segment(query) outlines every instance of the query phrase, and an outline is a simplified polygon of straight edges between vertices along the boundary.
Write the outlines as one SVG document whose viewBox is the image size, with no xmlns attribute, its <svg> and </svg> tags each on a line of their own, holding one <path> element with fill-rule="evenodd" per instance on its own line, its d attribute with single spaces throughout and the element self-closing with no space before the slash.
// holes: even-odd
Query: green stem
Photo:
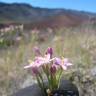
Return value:
<svg viewBox="0 0 96 96">
<path fill-rule="evenodd" d="M 60 81 L 62 76 L 63 70 L 62 72 L 62 68 L 59 73 L 59 76 L 57 80 L 58 87 L 59 89 Z"/>
<path fill-rule="evenodd" d="M 40 74 L 36 76 L 37 82 L 42 91 L 43 95 L 46 96 L 46 90 L 44 84 L 44 82 L 41 80 L 43 80 L 41 75 L 40 77 Z"/>
<path fill-rule="evenodd" d="M 56 72 L 55 74 L 51 74 L 51 80 L 52 90 L 54 90 L 58 88 L 57 78 L 56 77 Z"/>
<path fill-rule="evenodd" d="M 50 75 L 49 70 L 49 66 L 45 67 L 47 66 L 44 66 L 42 67 L 45 74 L 47 78 L 48 82 L 49 88 L 52 89 L 51 84 Z"/>
<path fill-rule="evenodd" d="M 45 90 L 45 86 L 42 75 L 39 73 L 39 76 L 41 80 L 42 84 L 42 85 L 44 88 Z"/>
</svg>

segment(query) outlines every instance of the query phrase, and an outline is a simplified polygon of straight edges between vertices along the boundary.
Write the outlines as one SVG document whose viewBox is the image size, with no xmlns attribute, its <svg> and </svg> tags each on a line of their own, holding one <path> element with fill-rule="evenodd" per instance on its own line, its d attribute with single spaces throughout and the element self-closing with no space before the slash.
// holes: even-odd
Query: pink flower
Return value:
<svg viewBox="0 0 96 96">
<path fill-rule="evenodd" d="M 38 70 L 42 65 L 47 64 L 48 64 L 56 58 L 54 58 L 50 59 L 50 54 L 48 54 L 43 57 L 35 57 L 35 60 L 30 62 L 31 63 L 23 68 L 26 69 L 32 69 L 33 74 L 37 75 L 39 72 L 39 70 Z M 54 68 L 54 70 L 52 69 L 54 72 L 55 70 Z"/>
<path fill-rule="evenodd" d="M 69 62 L 68 58 L 64 58 L 60 59 L 61 58 L 55 58 L 54 63 L 56 65 L 62 66 L 60 67 L 64 70 L 67 70 L 68 67 L 72 65 L 73 64 Z"/>
<path fill-rule="evenodd" d="M 35 57 L 33 61 L 29 62 L 29 65 L 25 66 L 24 69 L 31 69 L 34 76 L 35 75 L 37 77 L 37 79 L 36 77 L 38 83 L 41 87 L 42 90 L 46 90 L 44 89 L 48 86 L 45 86 L 45 84 L 43 80 L 43 75 L 45 79 L 45 75 L 47 78 L 46 77 L 47 81 L 48 79 L 49 89 L 57 89 L 59 86 L 59 82 L 61 78 L 63 70 L 68 70 L 66 69 L 72 65 L 73 64 L 69 62 L 68 58 L 60 58 L 54 57 L 53 59 L 53 49 L 49 47 L 47 50 L 46 54 L 43 56 L 42 55 L 40 52 L 39 48 L 38 47 L 34 47 L 34 51 L 36 56 Z M 42 74 L 43 73 L 45 74 Z"/>
<path fill-rule="evenodd" d="M 23 68 L 26 69 L 34 67 L 34 66 L 39 67 L 45 64 L 47 64 L 54 60 L 55 58 L 50 59 L 50 54 L 48 54 L 43 57 L 35 57 L 35 60 L 33 61 L 28 65 Z"/>
<path fill-rule="evenodd" d="M 47 54 L 43 57 L 36 57 L 35 60 L 38 64 L 38 67 L 44 65 L 42 64 L 47 64 L 54 60 L 55 58 L 50 59 L 50 54 Z"/>
<path fill-rule="evenodd" d="M 54 58 L 52 58 L 53 50 L 53 49 L 49 47 L 47 50 L 47 51 L 44 57 L 42 56 L 38 47 L 34 47 L 34 49 L 35 55 L 38 57 L 35 57 L 34 63 L 37 63 L 38 68 L 39 67 L 43 65 L 43 64 L 47 64 L 54 60 Z"/>
</svg>

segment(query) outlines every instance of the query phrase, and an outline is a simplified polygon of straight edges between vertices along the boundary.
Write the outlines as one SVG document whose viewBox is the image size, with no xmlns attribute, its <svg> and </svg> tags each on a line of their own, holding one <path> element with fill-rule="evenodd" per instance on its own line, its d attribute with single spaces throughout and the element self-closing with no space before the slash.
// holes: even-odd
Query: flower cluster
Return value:
<svg viewBox="0 0 96 96">
<path fill-rule="evenodd" d="M 60 81 L 63 71 L 65 70 L 73 64 L 69 62 L 68 58 L 63 58 L 65 57 L 60 58 L 56 57 L 53 57 L 53 49 L 49 47 L 45 53 L 43 57 L 38 47 L 36 47 L 34 48 L 35 54 L 36 55 L 33 61 L 30 61 L 30 64 L 24 67 L 26 69 L 31 69 L 34 76 L 36 77 L 38 84 L 42 90 L 45 95 L 46 96 L 47 92 L 46 89 L 51 90 L 49 91 L 56 90 L 59 86 Z M 44 75 L 47 77 L 48 85 L 46 86 L 44 82 Z M 42 74 L 43 72 L 44 74 Z"/>
</svg>

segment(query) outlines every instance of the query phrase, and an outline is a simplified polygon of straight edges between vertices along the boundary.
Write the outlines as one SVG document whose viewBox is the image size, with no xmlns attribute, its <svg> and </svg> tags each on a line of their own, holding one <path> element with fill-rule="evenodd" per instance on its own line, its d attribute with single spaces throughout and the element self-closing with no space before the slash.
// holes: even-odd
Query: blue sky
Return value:
<svg viewBox="0 0 96 96">
<path fill-rule="evenodd" d="M 0 1 L 5 2 L 12 3 L 16 2 L 21 3 L 28 3 L 32 5 L 33 6 L 47 8 L 62 8 L 71 9 L 82 10 L 92 12 L 96 12 L 96 0 L 0 0 Z"/>
</svg>

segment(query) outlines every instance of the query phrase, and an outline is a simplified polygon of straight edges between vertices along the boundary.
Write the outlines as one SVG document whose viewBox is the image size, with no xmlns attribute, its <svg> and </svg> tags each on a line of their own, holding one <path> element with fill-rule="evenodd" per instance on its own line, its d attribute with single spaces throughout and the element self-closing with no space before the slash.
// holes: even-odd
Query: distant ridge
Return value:
<svg viewBox="0 0 96 96">
<path fill-rule="evenodd" d="M 9 4 L 0 2 L 0 23 L 6 24 L 7 23 L 16 23 L 31 24 L 30 27 L 51 27 L 66 26 L 71 26 L 75 25 L 74 26 L 82 23 L 87 21 L 91 18 L 96 18 L 96 14 L 95 13 L 87 12 L 73 10 L 61 9 L 50 9 L 46 8 L 32 7 L 31 5 L 23 3 L 15 3 Z"/>
</svg>

